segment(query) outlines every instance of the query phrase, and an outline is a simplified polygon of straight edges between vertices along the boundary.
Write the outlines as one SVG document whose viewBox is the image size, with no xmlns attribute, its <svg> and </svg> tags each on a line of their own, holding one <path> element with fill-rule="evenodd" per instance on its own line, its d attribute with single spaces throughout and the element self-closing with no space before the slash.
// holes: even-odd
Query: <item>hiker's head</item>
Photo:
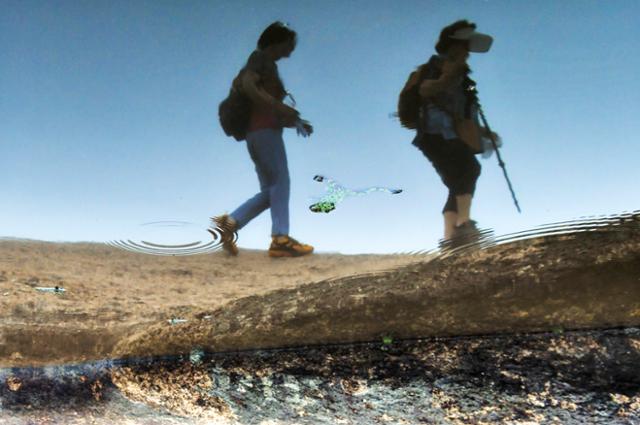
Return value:
<svg viewBox="0 0 640 425">
<path fill-rule="evenodd" d="M 439 39 L 435 47 L 436 51 L 441 55 L 445 55 L 454 60 L 468 57 L 469 52 L 484 52 L 488 51 L 493 41 L 492 37 L 475 31 L 477 24 L 464 20 L 459 20 L 441 30 Z"/>
<path fill-rule="evenodd" d="M 269 51 L 276 60 L 285 57 L 289 57 L 292 52 L 295 48 L 297 39 L 297 34 L 283 23 L 278 21 L 271 24 L 264 30 L 259 39 L 257 45 L 258 49 L 265 51 Z"/>
</svg>

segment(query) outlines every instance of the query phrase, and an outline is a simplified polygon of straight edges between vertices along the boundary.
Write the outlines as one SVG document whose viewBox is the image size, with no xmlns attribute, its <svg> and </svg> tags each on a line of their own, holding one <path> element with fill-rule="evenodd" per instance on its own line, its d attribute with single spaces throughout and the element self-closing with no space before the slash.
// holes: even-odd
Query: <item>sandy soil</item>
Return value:
<svg viewBox="0 0 640 425">
<path fill-rule="evenodd" d="M 599 329 L 615 327 L 640 326 L 640 233 L 635 226 L 621 227 L 541 237 L 447 255 L 386 270 L 309 283 L 292 289 L 281 289 L 232 301 L 217 309 L 195 309 L 187 315 L 190 321 L 174 326 L 155 323 L 119 341 L 114 350 L 114 358 L 187 354 L 195 346 L 210 352 L 217 352 L 376 341 L 387 335 L 399 340 L 440 336 L 483 335 L 550 331 L 554 329 Z"/>
<path fill-rule="evenodd" d="M 138 254 L 99 244 L 78 243 L 68 244 L 6 240 L 0 242 L 0 367 L 18 365 L 63 363 L 105 358 L 119 339 L 145 325 L 180 317 L 195 309 L 215 309 L 229 302 L 253 295 L 261 295 L 277 289 L 291 289 L 310 282 L 396 268 L 423 259 L 418 256 L 316 254 L 308 257 L 288 259 L 270 259 L 264 251 L 242 250 L 238 257 L 228 257 L 223 252 L 185 257 L 167 257 Z M 34 287 L 51 287 L 62 286 L 67 291 L 60 295 L 38 292 Z"/>
<path fill-rule="evenodd" d="M 628 424 L 640 422 L 640 330 L 640 216 L 613 225 L 579 229 L 569 234 L 554 234 L 436 257 L 319 255 L 306 258 L 271 261 L 264 252 L 242 252 L 241 258 L 228 258 L 221 254 L 178 258 L 138 255 L 101 245 L 0 241 L 0 424 L 63 423 L 123 423 L 165 424 L 422 423 L 507 423 Z M 60 295 L 37 292 L 34 287 L 58 285 L 69 291 Z M 121 360 L 75 365 L 62 364 L 107 357 Z M 171 317 L 188 319 L 185 323 L 168 324 Z"/>
</svg>

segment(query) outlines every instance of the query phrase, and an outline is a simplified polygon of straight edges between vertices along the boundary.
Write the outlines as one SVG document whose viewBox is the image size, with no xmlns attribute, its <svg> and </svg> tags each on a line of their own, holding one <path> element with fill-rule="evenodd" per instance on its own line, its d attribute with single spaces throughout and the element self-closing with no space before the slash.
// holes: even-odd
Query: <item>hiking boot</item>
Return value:
<svg viewBox="0 0 640 425">
<path fill-rule="evenodd" d="M 272 241 L 268 253 L 270 257 L 295 257 L 307 255 L 312 253 L 314 248 L 312 246 L 305 244 L 299 242 L 293 238 L 285 235 L 273 236 Z"/>
<path fill-rule="evenodd" d="M 450 240 L 450 244 L 449 248 L 455 248 L 460 246 L 469 244 L 475 242 L 479 240 L 481 236 L 481 232 L 478 230 L 476 221 L 472 220 L 469 220 L 455 227 L 452 236 Z"/>
<path fill-rule="evenodd" d="M 216 227 L 220 235 L 223 249 L 228 254 L 232 256 L 238 256 L 239 251 L 235 242 L 235 233 L 237 229 L 237 224 L 233 218 L 227 214 L 224 214 L 220 216 L 212 217 L 212 220 Z M 216 234 L 213 230 L 209 229 L 207 230 L 213 235 L 214 240 L 218 238 Z"/>
<path fill-rule="evenodd" d="M 469 235 L 474 235 L 479 233 L 477 226 L 477 222 L 473 220 L 469 220 L 456 226 L 453 232 L 452 238 L 463 237 Z"/>
</svg>

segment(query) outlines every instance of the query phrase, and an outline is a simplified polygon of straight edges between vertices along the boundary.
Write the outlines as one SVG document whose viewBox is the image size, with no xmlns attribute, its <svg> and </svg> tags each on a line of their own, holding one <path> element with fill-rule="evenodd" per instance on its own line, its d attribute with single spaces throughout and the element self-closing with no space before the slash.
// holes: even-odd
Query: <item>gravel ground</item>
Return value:
<svg viewBox="0 0 640 425">
<path fill-rule="evenodd" d="M 32 369 L 5 369 L 0 372 L 0 423 L 5 424 L 178 424 L 487 424 L 494 423 L 517 424 L 639 424 L 640 417 L 640 328 L 570 332 L 560 329 L 544 334 L 488 336 L 410 341 L 385 341 L 363 344 L 210 355 L 194 349 L 190 357 L 149 361 L 131 361 L 126 365 L 110 362 Z"/>
</svg>

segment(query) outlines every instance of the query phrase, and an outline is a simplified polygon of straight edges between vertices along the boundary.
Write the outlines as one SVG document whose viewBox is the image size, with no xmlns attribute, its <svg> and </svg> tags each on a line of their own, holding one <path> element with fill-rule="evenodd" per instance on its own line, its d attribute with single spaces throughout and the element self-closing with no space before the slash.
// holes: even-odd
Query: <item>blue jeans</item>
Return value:
<svg viewBox="0 0 640 425">
<path fill-rule="evenodd" d="M 286 153 L 281 129 L 264 129 L 247 133 L 246 143 L 249 154 L 254 163 L 260 186 L 260 192 L 244 203 L 230 214 L 236 221 L 239 229 L 243 227 L 267 208 L 271 208 L 272 228 L 272 235 L 289 235 L 289 209 L 290 181 Z"/>
</svg>

